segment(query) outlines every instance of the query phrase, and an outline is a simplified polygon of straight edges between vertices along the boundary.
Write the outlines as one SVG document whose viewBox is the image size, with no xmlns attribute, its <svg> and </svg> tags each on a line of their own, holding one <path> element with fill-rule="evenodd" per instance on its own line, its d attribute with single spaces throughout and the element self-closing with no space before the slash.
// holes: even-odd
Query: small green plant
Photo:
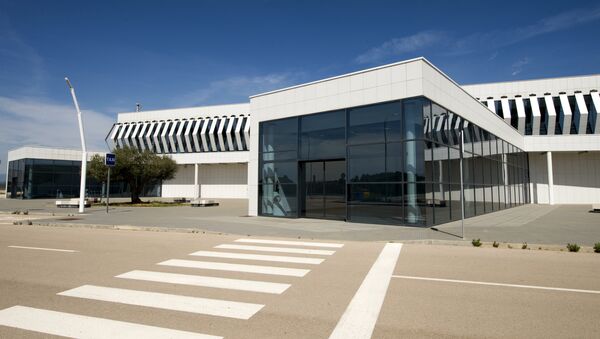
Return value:
<svg viewBox="0 0 600 339">
<path fill-rule="evenodd" d="M 600 253 L 600 242 L 596 243 L 595 242 L 593 249 L 594 247 L 594 252 L 596 253 Z"/>
<path fill-rule="evenodd" d="M 27 225 L 33 225 L 32 221 L 30 220 L 28 220 L 27 223 Z"/>
<path fill-rule="evenodd" d="M 568 242 L 567 246 L 566 246 L 569 252 L 578 252 L 580 250 L 580 246 L 578 244 L 574 243 L 573 244 L 569 243 Z"/>
<path fill-rule="evenodd" d="M 499 247 L 499 243 L 495 241 L 494 241 L 492 245 L 493 245 L 494 248 L 498 248 Z"/>
<path fill-rule="evenodd" d="M 525 241 L 524 243 L 523 243 L 521 248 L 523 249 L 527 249 L 528 245 Z"/>
<path fill-rule="evenodd" d="M 480 240 L 481 239 L 473 239 L 472 241 L 472 245 L 476 247 L 480 247 L 482 244 Z"/>
<path fill-rule="evenodd" d="M 30 213 L 28 212 L 30 211 L 26 210 L 22 212 L 23 214 L 24 215 L 28 215 Z"/>
<path fill-rule="evenodd" d="M 514 248 L 511 246 L 513 245 L 508 244 L 507 247 L 510 249 Z"/>
</svg>

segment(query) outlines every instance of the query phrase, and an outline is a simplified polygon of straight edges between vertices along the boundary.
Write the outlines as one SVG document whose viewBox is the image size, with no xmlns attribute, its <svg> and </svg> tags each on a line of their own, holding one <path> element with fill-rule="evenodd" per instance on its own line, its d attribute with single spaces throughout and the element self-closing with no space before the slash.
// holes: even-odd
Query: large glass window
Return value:
<svg viewBox="0 0 600 339">
<path fill-rule="evenodd" d="M 403 136 L 405 140 L 418 139 L 422 139 L 424 136 L 424 119 L 430 120 L 430 107 L 428 104 L 424 104 L 425 100 L 421 99 L 411 99 L 403 102 L 404 131 Z"/>
<path fill-rule="evenodd" d="M 391 103 L 379 104 L 370 106 L 351 109 L 348 110 L 348 144 L 375 143 L 381 143 L 401 140 L 401 107 L 400 102 L 393 102 Z"/>
<path fill-rule="evenodd" d="M 294 151 L 297 149 L 298 137 L 298 119 L 294 117 L 280 120 L 269 121 L 261 123 L 261 152 L 267 153 L 271 152 Z"/>
<path fill-rule="evenodd" d="M 428 226 L 461 219 L 461 200 L 464 200 L 465 216 L 469 217 L 524 203 L 529 201 L 527 157 L 521 150 L 443 107 L 422 97 L 403 100 L 260 123 L 260 195 L 259 214 L 264 215 L 291 217 L 303 216 L 345 218 L 352 221 Z M 337 171 L 326 170 L 330 165 L 340 167 Z M 464 149 L 461 153 L 461 134 L 464 140 Z M 339 173 L 328 179 L 327 173 Z M 464 193 L 460 188 L 461 180 L 464 184 Z"/>
<path fill-rule="evenodd" d="M 304 160 L 313 160 L 336 159 L 345 158 L 346 151 L 345 132 L 345 110 L 305 116 L 301 117 L 300 124 L 301 131 L 300 142 L 300 158 Z"/>
<path fill-rule="evenodd" d="M 79 195 L 80 183 L 80 175 L 81 165 L 80 161 L 41 159 L 24 159 L 9 162 L 8 181 L 8 189 L 7 194 L 9 198 L 27 199 L 46 198 L 55 198 L 57 199 L 77 197 Z M 97 181 L 92 178 L 88 177 L 86 185 L 86 196 L 91 197 L 100 197 L 104 195 L 105 189 L 105 183 Z M 115 197 L 127 196 L 130 193 L 127 184 L 121 181 L 113 181 L 111 184 L 111 195 Z M 160 187 L 160 182 L 153 185 L 148 185 L 147 190 L 143 195 L 148 197 L 160 195 L 156 187 Z"/>
</svg>

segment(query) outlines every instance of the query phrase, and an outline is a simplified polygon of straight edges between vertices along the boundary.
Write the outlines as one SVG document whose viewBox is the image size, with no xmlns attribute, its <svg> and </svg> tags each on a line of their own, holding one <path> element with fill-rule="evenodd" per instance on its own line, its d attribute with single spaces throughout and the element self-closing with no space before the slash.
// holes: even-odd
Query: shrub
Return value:
<svg viewBox="0 0 600 339">
<path fill-rule="evenodd" d="M 500 247 L 499 246 L 499 243 L 495 241 L 493 243 L 493 247 L 496 248 Z"/>
<path fill-rule="evenodd" d="M 521 248 L 523 249 L 527 249 L 528 245 L 525 241 L 524 243 L 523 243 Z"/>
<path fill-rule="evenodd" d="M 507 247 L 510 249 L 514 248 L 511 246 L 513 245 L 508 244 Z"/>
<path fill-rule="evenodd" d="M 599 243 L 595 243 L 593 249 L 594 247 L 594 252 L 596 253 L 600 253 L 600 241 Z"/>
<path fill-rule="evenodd" d="M 568 243 L 567 246 L 566 246 L 569 252 L 578 252 L 580 250 L 580 246 L 575 243 L 571 244 L 572 243 Z"/>
<path fill-rule="evenodd" d="M 480 240 L 481 239 L 473 239 L 472 241 L 472 245 L 476 247 L 480 247 L 482 244 Z"/>
</svg>

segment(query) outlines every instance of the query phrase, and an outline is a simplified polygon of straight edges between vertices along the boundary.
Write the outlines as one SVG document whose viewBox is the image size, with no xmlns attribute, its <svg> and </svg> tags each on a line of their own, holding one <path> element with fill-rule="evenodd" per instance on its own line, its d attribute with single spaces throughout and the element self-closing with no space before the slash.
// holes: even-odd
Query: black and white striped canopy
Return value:
<svg viewBox="0 0 600 339">
<path fill-rule="evenodd" d="M 177 153 L 215 152 L 232 151 L 247 151 L 250 138 L 250 130 L 249 116 L 239 115 L 207 118 L 130 122 L 118 123 L 114 124 L 106 139 L 106 141 L 112 149 L 125 146 L 138 148 L 142 150 L 150 150 L 156 153 L 168 154 Z"/>
</svg>

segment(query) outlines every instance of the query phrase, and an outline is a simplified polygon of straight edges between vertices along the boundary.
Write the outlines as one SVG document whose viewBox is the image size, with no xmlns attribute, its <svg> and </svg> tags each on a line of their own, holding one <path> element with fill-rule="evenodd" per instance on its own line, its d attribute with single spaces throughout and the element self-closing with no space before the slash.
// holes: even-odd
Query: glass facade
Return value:
<svg viewBox="0 0 600 339">
<path fill-rule="evenodd" d="M 259 214 L 264 216 L 325 218 L 361 222 L 421 226 L 431 226 L 461 219 L 461 198 L 465 200 L 465 216 L 469 217 L 520 205 L 529 202 L 528 158 L 525 152 L 425 98 L 421 97 L 264 122 L 260 123 L 259 176 Z M 460 188 L 460 170 L 462 154 L 464 193 Z M 461 133 L 464 140 L 464 149 L 461 153 Z"/>
<path fill-rule="evenodd" d="M 22 159 L 9 162 L 8 171 L 7 194 L 8 198 L 24 199 L 47 198 L 70 198 L 79 197 L 81 165 L 80 161 L 38 159 Z M 100 197 L 104 195 L 104 183 L 100 182 L 88 177 L 86 187 L 86 196 L 93 197 Z M 110 192 L 112 197 L 125 197 L 129 195 L 128 185 L 123 182 L 117 181 L 111 183 L 111 187 Z M 160 196 L 160 184 L 149 186 L 143 196 L 152 197 Z"/>
</svg>

